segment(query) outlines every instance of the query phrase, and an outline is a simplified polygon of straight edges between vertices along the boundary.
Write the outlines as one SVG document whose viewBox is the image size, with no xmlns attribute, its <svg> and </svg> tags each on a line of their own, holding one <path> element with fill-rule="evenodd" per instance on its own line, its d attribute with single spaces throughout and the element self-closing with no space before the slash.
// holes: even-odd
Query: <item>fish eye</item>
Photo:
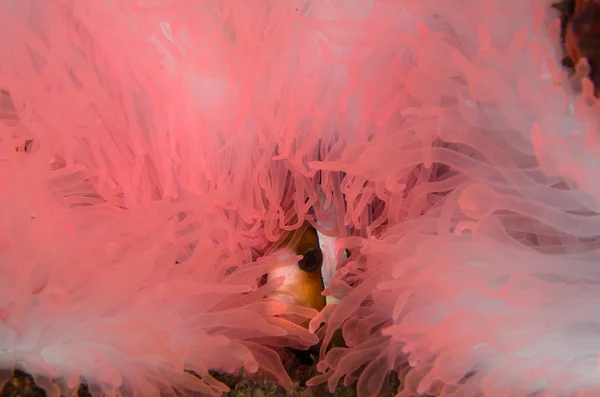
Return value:
<svg viewBox="0 0 600 397">
<path fill-rule="evenodd" d="M 314 272 L 318 270 L 322 264 L 323 260 L 323 256 L 320 250 L 316 249 L 308 252 L 304 254 L 302 259 L 298 263 L 301 270 L 310 273 Z"/>
</svg>

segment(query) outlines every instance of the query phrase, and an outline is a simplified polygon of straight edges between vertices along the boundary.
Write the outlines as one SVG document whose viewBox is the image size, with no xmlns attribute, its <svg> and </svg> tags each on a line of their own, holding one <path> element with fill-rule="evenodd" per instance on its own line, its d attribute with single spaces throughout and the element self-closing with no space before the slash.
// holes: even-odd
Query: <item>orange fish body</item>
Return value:
<svg viewBox="0 0 600 397">
<path fill-rule="evenodd" d="M 568 12 L 564 40 L 565 51 L 572 64 L 576 65 L 582 58 L 586 58 L 591 68 L 590 77 L 596 88 L 595 90 L 597 97 L 600 93 L 600 0 L 575 0 L 571 8 Z"/>
<path fill-rule="evenodd" d="M 298 262 L 292 265 L 288 265 L 275 269 L 269 273 L 268 279 L 282 276 L 285 277 L 284 282 L 271 296 L 286 303 L 312 308 L 319 311 L 324 308 L 326 301 L 324 296 L 322 295 L 324 288 L 321 270 L 323 263 L 323 254 L 320 248 L 318 236 L 316 230 L 306 222 L 300 229 L 287 235 L 277 250 L 279 252 L 288 251 L 289 254 L 303 256 Z"/>
</svg>

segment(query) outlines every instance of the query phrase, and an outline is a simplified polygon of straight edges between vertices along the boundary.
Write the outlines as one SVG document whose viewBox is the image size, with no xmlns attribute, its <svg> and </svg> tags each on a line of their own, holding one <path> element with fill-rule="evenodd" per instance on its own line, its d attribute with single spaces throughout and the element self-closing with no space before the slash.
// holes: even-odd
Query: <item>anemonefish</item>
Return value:
<svg viewBox="0 0 600 397">
<path fill-rule="evenodd" d="M 270 272 L 266 278 L 271 279 L 283 276 L 284 280 L 281 286 L 271 293 L 271 297 L 275 298 L 289 304 L 293 304 L 315 309 L 319 311 L 325 307 L 326 299 L 323 295 L 324 286 L 322 272 L 324 261 L 323 252 L 320 246 L 318 232 L 306 221 L 302 227 L 295 231 L 287 234 L 276 251 L 281 254 L 286 252 L 292 255 L 303 256 L 297 263 L 280 267 Z"/>
<path fill-rule="evenodd" d="M 588 61 L 590 77 L 595 86 L 595 92 L 596 96 L 600 96 L 600 71 L 598 63 L 600 62 L 600 16 L 600 1 L 596 0 L 564 0 L 553 5 L 560 10 L 562 14 L 563 36 L 565 53 L 566 57 L 564 63 L 573 69 L 583 57 Z"/>
<path fill-rule="evenodd" d="M 267 279 L 284 276 L 284 283 L 272 293 L 271 297 L 278 299 L 286 303 L 299 305 L 320 311 L 328 304 L 336 303 L 338 301 L 330 295 L 324 296 L 324 292 L 329 286 L 332 281 L 339 263 L 340 251 L 337 245 L 338 237 L 325 234 L 313 227 L 310 222 L 305 221 L 301 228 L 286 235 L 278 245 L 277 252 L 285 254 L 303 256 L 296 264 L 279 267 L 268 274 Z M 332 227 L 331 220 L 326 218 L 315 221 L 329 231 Z M 341 260 L 347 259 L 347 251 L 341 251 Z M 324 210 L 321 214 L 329 212 Z"/>
</svg>

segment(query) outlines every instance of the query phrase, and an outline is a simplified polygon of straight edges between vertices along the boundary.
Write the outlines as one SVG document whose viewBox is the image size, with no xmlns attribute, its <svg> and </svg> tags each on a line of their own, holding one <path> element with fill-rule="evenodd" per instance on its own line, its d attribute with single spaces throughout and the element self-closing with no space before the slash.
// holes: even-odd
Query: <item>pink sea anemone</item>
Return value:
<svg viewBox="0 0 600 397">
<path fill-rule="evenodd" d="M 398 395 L 486 396 L 597 395 L 600 389 L 600 319 L 597 308 L 600 303 L 600 214 L 598 110 L 585 59 L 572 77 L 561 66 L 559 17 L 545 0 L 0 0 L 0 368 L 25 368 L 51 396 L 72 395 L 82 379 L 95 395 L 157 396 L 173 389 L 217 396 L 227 389 L 209 375 L 209 370 L 264 372 L 288 388 L 292 383 L 281 362 L 282 348 L 306 349 L 323 339 L 318 374 L 309 384 L 357 383 L 359 397 L 379 396 L 387 374 L 397 370 L 403 381 Z M 347 261 L 328 261 L 327 292 L 333 298 L 321 313 L 269 297 L 285 280 L 264 276 L 296 259 L 269 254 L 269 246 L 308 221 L 321 233 L 335 238 L 335 250 L 351 252 Z M 335 332 L 341 330 L 346 346 L 326 349 Z"/>
</svg>

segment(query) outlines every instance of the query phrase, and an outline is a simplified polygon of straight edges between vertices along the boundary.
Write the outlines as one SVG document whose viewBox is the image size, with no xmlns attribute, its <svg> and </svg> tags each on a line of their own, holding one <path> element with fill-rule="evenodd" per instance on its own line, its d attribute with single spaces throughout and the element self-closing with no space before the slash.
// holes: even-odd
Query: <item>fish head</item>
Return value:
<svg viewBox="0 0 600 397">
<path fill-rule="evenodd" d="M 321 272 L 324 261 L 324 257 L 320 247 L 317 231 L 306 221 L 300 229 L 288 234 L 275 253 L 281 255 L 302 256 L 297 262 L 279 267 L 269 272 L 267 280 L 283 276 L 284 280 L 281 286 L 271 293 L 271 297 L 275 298 L 285 303 L 303 306 L 320 311 L 325 305 L 326 301 L 323 295 L 324 286 Z"/>
</svg>

